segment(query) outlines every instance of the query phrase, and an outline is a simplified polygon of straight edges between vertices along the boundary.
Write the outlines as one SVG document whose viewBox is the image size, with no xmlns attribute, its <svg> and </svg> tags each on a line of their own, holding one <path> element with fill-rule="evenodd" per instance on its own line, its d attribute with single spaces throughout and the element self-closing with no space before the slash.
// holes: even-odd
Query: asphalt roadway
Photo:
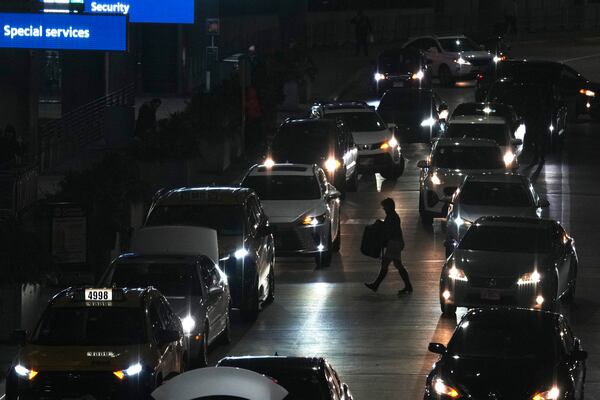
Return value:
<svg viewBox="0 0 600 400">
<path fill-rule="evenodd" d="M 212 349 L 210 355 L 212 364 L 225 355 L 294 355 L 327 357 L 358 399 L 420 399 L 423 395 L 425 378 L 437 356 L 426 350 L 429 342 L 448 342 L 457 321 L 441 317 L 438 296 L 438 279 L 444 256 L 443 242 L 446 236 L 439 219 L 428 229 L 420 223 L 418 212 L 418 161 L 425 158 L 428 149 L 423 144 L 403 147 L 407 163 L 405 174 L 393 183 L 373 175 L 361 177 L 358 193 L 349 193 L 342 207 L 342 248 L 328 269 L 317 270 L 312 259 L 278 259 L 276 267 L 276 301 L 264 309 L 255 323 L 245 325 L 235 320 L 232 345 Z M 563 154 L 547 157 L 545 165 L 537 165 L 521 170 L 534 179 L 537 190 L 550 201 L 550 216 L 561 221 L 575 239 L 580 259 L 577 293 L 574 304 L 562 304 L 560 311 L 568 316 L 585 349 L 589 352 L 587 380 L 585 390 L 588 399 L 600 399 L 600 295 L 600 245 L 599 221 L 600 193 L 600 125 L 584 118 L 569 125 L 568 139 Z M 396 293 L 403 285 L 393 267 L 377 293 L 367 290 L 362 283 L 374 279 L 378 271 L 378 261 L 359 254 L 360 241 L 364 225 L 384 216 L 378 203 L 387 196 L 395 199 L 401 220 L 406 244 L 403 259 L 413 281 L 414 293 L 399 298 Z M 554 43 L 531 42 L 515 48 L 514 55 L 564 60 L 591 79 L 600 81 L 600 40 Z M 452 110 L 458 103 L 473 100 L 473 88 L 461 88 L 438 90 Z M 348 98 L 369 99 L 360 79 L 344 94 Z M 458 309 L 457 318 L 464 314 L 465 309 Z M 4 389 L 0 383 L 0 400 Z"/>
</svg>

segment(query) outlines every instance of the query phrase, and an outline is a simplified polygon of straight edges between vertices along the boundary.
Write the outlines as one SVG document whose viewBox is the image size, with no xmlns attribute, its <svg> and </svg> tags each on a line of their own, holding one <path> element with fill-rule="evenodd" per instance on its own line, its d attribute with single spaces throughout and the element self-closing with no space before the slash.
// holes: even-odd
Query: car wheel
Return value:
<svg viewBox="0 0 600 400">
<path fill-rule="evenodd" d="M 431 213 L 425 210 L 423 197 L 421 195 L 419 198 L 419 211 L 422 224 L 427 225 L 431 225 L 433 222 L 433 217 Z"/>
<path fill-rule="evenodd" d="M 336 252 L 335 253 L 339 252 L 339 251 L 341 247 L 341 225 L 338 217 L 338 231 L 337 229 L 338 234 L 336 238 L 332 243 L 332 252 Z"/>
<path fill-rule="evenodd" d="M 445 87 L 449 87 L 453 85 L 453 80 L 449 67 L 444 64 L 440 67 L 439 71 L 438 75 L 439 75 L 440 84 Z"/>
<path fill-rule="evenodd" d="M 352 192 L 356 192 L 358 189 L 358 170 L 356 167 L 355 170 L 351 177 L 349 182 L 347 184 L 347 191 Z"/>
<path fill-rule="evenodd" d="M 243 307 L 241 311 L 242 319 L 248 322 L 256 321 L 259 311 L 259 298 L 258 279 L 256 278 L 253 285 L 250 289 L 251 292 Z"/>
<path fill-rule="evenodd" d="M 275 282 L 273 262 L 271 262 L 270 271 L 268 277 L 268 286 L 269 284 L 268 294 L 266 300 L 267 303 L 271 303 L 274 301 L 275 295 Z"/>
</svg>

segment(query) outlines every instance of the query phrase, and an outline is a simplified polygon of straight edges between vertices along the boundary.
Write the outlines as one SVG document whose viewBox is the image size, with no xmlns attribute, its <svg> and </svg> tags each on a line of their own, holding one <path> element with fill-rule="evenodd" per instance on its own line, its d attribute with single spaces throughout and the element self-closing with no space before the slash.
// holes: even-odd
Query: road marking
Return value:
<svg viewBox="0 0 600 400">
<path fill-rule="evenodd" d="M 587 59 L 600 57 L 600 53 L 595 53 L 597 54 L 592 54 L 590 55 L 566 59 L 561 60 L 562 63 L 568 63 L 570 62 L 583 60 Z"/>
</svg>

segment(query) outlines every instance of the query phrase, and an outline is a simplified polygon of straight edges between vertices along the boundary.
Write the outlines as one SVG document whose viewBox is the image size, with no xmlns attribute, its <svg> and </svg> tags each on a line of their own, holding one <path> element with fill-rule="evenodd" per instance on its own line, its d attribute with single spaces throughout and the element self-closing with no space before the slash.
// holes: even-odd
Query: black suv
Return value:
<svg viewBox="0 0 600 400">
<path fill-rule="evenodd" d="M 145 226 L 163 226 L 167 225 L 202 226 L 217 230 L 219 249 L 219 264 L 227 275 L 232 299 L 232 307 L 240 309 L 245 320 L 253 320 L 257 318 L 261 303 L 271 302 L 274 298 L 275 273 L 274 269 L 275 251 L 273 235 L 266 215 L 255 192 L 249 188 L 229 187 L 201 187 L 176 189 L 156 194 L 147 217 Z"/>
<path fill-rule="evenodd" d="M 387 90 L 393 87 L 431 87 L 431 76 L 427 60 L 421 50 L 410 48 L 403 49 L 388 49 L 379 54 L 376 60 L 377 64 L 373 79 L 374 88 L 377 95 L 381 95 Z"/>
<path fill-rule="evenodd" d="M 340 121 L 321 119 L 289 119 L 280 126 L 270 146 L 270 151 L 264 164 L 283 163 L 316 164 L 325 170 L 329 179 L 343 195 L 346 191 L 356 191 L 358 183 L 358 150 L 354 142 L 352 134 L 347 126 Z"/>
</svg>

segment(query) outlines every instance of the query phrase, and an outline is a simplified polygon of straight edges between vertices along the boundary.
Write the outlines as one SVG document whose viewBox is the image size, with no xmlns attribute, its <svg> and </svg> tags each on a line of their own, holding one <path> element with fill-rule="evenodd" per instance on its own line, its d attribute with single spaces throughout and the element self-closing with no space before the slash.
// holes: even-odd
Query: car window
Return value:
<svg viewBox="0 0 600 400">
<path fill-rule="evenodd" d="M 495 141 L 500 146 L 507 146 L 509 141 L 510 134 L 508 126 L 505 124 L 491 124 L 483 123 L 479 124 L 475 123 L 451 123 L 445 135 L 451 138 L 469 138 L 490 139 Z"/>
<path fill-rule="evenodd" d="M 465 183 L 461 189 L 459 196 L 460 203 L 466 205 L 490 206 L 501 207 L 531 207 L 534 205 L 527 187 L 519 183 L 497 182 L 479 182 L 470 180 Z"/>
<path fill-rule="evenodd" d="M 213 264 L 207 260 L 201 263 L 201 271 L 202 279 L 204 283 L 209 290 L 219 285 L 221 280 L 219 272 L 216 268 L 214 264 Z"/>
<path fill-rule="evenodd" d="M 345 125 L 353 132 L 374 132 L 386 129 L 386 125 L 379 115 L 374 111 L 370 112 L 332 112 L 325 114 L 325 119 L 342 120 Z"/>
<path fill-rule="evenodd" d="M 103 284 L 108 286 L 127 287 L 146 287 L 151 286 L 157 288 L 164 296 L 197 296 L 201 295 L 201 291 L 195 265 L 190 263 L 170 263 L 148 262 L 124 262 L 122 263 L 116 262 L 113 267 L 113 272 Z"/>
<path fill-rule="evenodd" d="M 563 79 L 569 82 L 570 83 L 574 83 L 580 81 L 580 77 L 578 73 L 574 70 L 564 65 L 561 69 L 561 80 Z"/>
<path fill-rule="evenodd" d="M 146 226 L 176 225 L 195 226 L 202 226 L 211 228 L 217 230 L 219 236 L 237 236 L 243 234 L 243 211 L 241 207 L 237 205 L 203 204 L 196 204 L 194 205 L 160 205 L 154 208 L 148 218 Z"/>
<path fill-rule="evenodd" d="M 252 188 L 263 201 L 276 200 L 310 200 L 319 199 L 321 195 L 319 183 L 314 175 L 307 176 L 297 175 L 277 175 L 272 174 L 268 175 L 253 175 L 249 176 L 243 181 L 242 186 Z"/>
</svg>

